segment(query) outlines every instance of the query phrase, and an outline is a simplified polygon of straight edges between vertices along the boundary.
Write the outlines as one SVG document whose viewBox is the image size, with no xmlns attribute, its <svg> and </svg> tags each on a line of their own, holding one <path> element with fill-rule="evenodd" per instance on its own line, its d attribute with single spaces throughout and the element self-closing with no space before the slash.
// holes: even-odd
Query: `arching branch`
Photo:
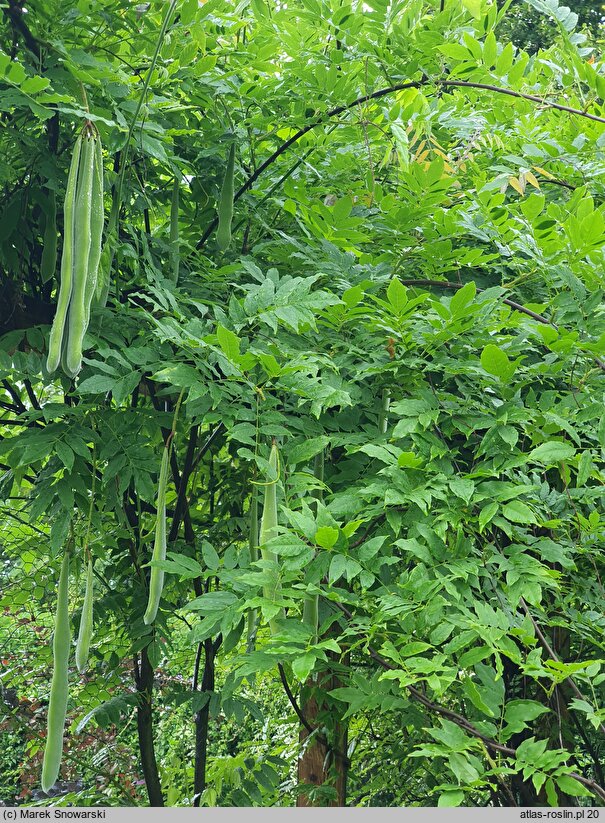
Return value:
<svg viewBox="0 0 605 823">
<path fill-rule="evenodd" d="M 342 760 L 346 765 L 350 765 L 350 761 L 347 755 L 336 747 L 332 746 L 324 736 L 314 727 L 308 721 L 298 703 L 289 685 L 283 665 L 280 663 L 277 664 L 281 682 L 287 697 L 300 722 L 310 735 L 316 734 L 317 740 L 328 750 L 332 752 Z"/>
<path fill-rule="evenodd" d="M 450 720 L 471 736 L 481 740 L 487 749 L 503 754 L 509 757 L 516 757 L 516 749 L 501 744 L 479 731 L 467 718 L 452 710 L 427 698 L 421 691 L 412 686 L 405 686 L 412 699 L 420 703 L 431 712 Z M 576 772 L 571 772 L 570 776 L 587 787 L 602 800 L 605 800 L 605 788 L 594 781 Z M 393 670 L 398 668 L 375 651 L 372 646 L 366 645 L 369 656 L 383 668 L 387 670 Z M 337 601 L 327 601 L 343 613 L 348 622 L 355 617 L 345 606 Z"/>
<path fill-rule="evenodd" d="M 41 49 L 41 45 L 31 32 L 24 20 L 23 15 L 23 10 L 15 0 L 9 0 L 8 4 L 4 7 L 4 13 L 10 22 L 17 35 L 21 37 L 26 46 L 35 57 L 39 58 Z"/>
<path fill-rule="evenodd" d="M 404 285 L 410 287 L 441 288 L 457 290 L 461 289 L 465 284 L 452 282 L 426 279 L 406 279 L 400 281 Z M 502 302 L 515 310 L 528 316 L 540 323 L 551 326 L 556 329 L 558 328 L 557 324 L 547 318 L 516 302 L 507 298 L 502 298 Z M 593 360 L 602 371 L 605 371 L 605 362 L 596 356 L 593 356 Z M 485 290 L 477 287 L 476 291 L 480 293 Z"/>
<path fill-rule="evenodd" d="M 457 290 L 461 289 L 466 284 L 453 282 L 425 279 L 407 279 L 400 282 L 404 285 L 410 287 L 422 286 L 428 288 L 441 288 Z M 520 312 L 543 324 L 550 325 L 556 325 L 545 317 L 516 302 L 506 298 L 502 298 L 503 303 Z M 477 293 L 481 293 L 484 289 L 477 287 L 476 289 Z"/>
<path fill-rule="evenodd" d="M 392 85 L 368 94 L 361 96 L 350 102 L 333 108 L 311 123 L 301 128 L 273 152 L 248 178 L 235 194 L 234 201 L 238 200 L 254 183 L 263 173 L 272 164 L 293 145 L 305 135 L 317 127 L 323 125 L 332 118 L 363 104 L 403 90 L 434 85 L 441 88 L 467 88 L 488 91 L 536 103 L 545 107 L 576 115 L 605 124 L 605 118 L 591 113 L 534 95 L 521 92 L 490 84 L 457 80 L 432 80 L 424 76 L 422 79 Z M 197 243 L 196 249 L 201 249 L 218 224 L 218 218 L 214 217 Z"/>
</svg>

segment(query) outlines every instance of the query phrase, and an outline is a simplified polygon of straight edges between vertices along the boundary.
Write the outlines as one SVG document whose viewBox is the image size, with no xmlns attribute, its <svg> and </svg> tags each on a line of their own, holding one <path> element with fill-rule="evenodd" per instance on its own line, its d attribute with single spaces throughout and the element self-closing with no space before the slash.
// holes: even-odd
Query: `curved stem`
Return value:
<svg viewBox="0 0 605 823">
<path fill-rule="evenodd" d="M 466 284 L 447 281 L 424 279 L 405 279 L 400 281 L 404 286 L 411 287 L 441 288 L 459 290 Z M 530 317 L 538 322 L 552 327 L 558 330 L 557 324 L 547 318 L 516 302 L 507 298 L 502 298 L 502 302 L 517 311 Z M 592 359 L 601 370 L 605 371 L 605 361 L 593 355 Z M 477 293 L 481 293 L 485 290 L 476 286 Z"/>
<path fill-rule="evenodd" d="M 426 76 L 421 79 L 395 84 L 357 98 L 350 102 L 333 108 L 311 123 L 301 128 L 273 152 L 250 176 L 235 194 L 234 202 L 250 189 L 259 176 L 288 149 L 305 135 L 331 118 L 339 115 L 346 111 L 366 103 L 406 89 L 419 88 L 433 84 L 442 88 L 468 88 L 489 91 L 537 103 L 546 107 L 583 117 L 601 123 L 605 123 L 605 118 L 584 111 L 576 108 L 550 101 L 539 96 L 516 91 L 495 85 L 462 80 L 432 80 Z M 197 243 L 196 249 L 201 249 L 218 224 L 218 218 L 214 217 Z"/>
<path fill-rule="evenodd" d="M 317 728 L 311 725 L 300 707 L 291 689 L 282 663 L 278 663 L 278 670 L 280 675 L 280 679 L 287 697 L 301 724 L 307 731 L 311 735 L 315 734 L 317 738 L 325 748 L 329 750 L 342 759 L 345 763 L 350 764 L 348 756 L 337 748 L 331 745 L 325 737 L 319 732 Z"/>
<path fill-rule="evenodd" d="M 481 732 L 468 719 L 456 712 L 430 700 L 419 690 L 413 686 L 409 685 L 405 687 L 412 698 L 421 704 L 431 712 L 449 719 L 470 735 L 482 741 L 487 748 L 511 757 L 516 757 L 516 749 L 499 743 Z M 568 775 L 587 787 L 603 800 L 605 800 L 605 788 L 601 786 L 595 781 L 580 774 L 573 772 Z M 370 657 L 382 667 L 387 670 L 395 670 L 396 666 L 377 653 L 371 646 L 367 644 L 366 648 Z M 354 618 L 353 613 L 341 603 L 331 600 L 328 602 L 342 612 L 349 622 Z"/>
<path fill-rule="evenodd" d="M 171 0 L 163 20 L 158 36 L 154 53 L 131 121 L 121 159 L 121 166 L 120 173 L 114 194 L 114 201 L 111 212 L 110 219 L 115 220 L 116 225 L 109 226 L 109 231 L 116 228 L 118 216 L 120 210 L 122 189 L 125 175 L 130 144 L 141 108 L 146 97 L 152 76 L 155 69 L 170 19 L 177 4 L 177 0 Z"/>
</svg>

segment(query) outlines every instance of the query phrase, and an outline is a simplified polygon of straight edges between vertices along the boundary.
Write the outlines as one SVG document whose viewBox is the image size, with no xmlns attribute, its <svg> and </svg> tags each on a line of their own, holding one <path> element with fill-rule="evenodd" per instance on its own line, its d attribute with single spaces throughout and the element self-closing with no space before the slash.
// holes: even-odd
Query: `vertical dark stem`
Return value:
<svg viewBox="0 0 605 823">
<path fill-rule="evenodd" d="M 258 494 L 255 487 L 252 488 L 249 515 L 249 540 L 250 562 L 255 563 L 259 558 L 259 531 Z M 258 628 L 258 609 L 252 609 L 248 612 L 247 619 L 247 635 L 246 649 L 248 653 L 253 652 L 255 648 L 257 628 Z"/>
<path fill-rule="evenodd" d="M 177 499 L 169 536 L 169 541 L 174 541 L 177 537 L 180 524 L 188 510 L 187 493 L 187 487 L 193 468 L 193 463 L 198 436 L 199 426 L 196 424 L 190 428 L 188 443 L 179 485 L 177 485 Z M 195 542 L 195 534 L 188 535 L 188 529 L 186 526 L 186 539 L 193 545 Z"/>
<path fill-rule="evenodd" d="M 59 136 L 60 124 L 59 115 L 58 111 L 47 121 L 47 130 L 49 149 L 51 153 L 56 155 L 58 151 Z"/>
<path fill-rule="evenodd" d="M 134 669 L 136 689 L 138 694 L 137 719 L 138 740 L 143 772 L 149 799 L 150 807 L 164 807 L 164 802 L 155 753 L 153 733 L 152 708 L 153 682 L 154 672 L 145 647 L 141 652 L 139 662 Z"/>
<path fill-rule="evenodd" d="M 200 804 L 201 797 L 206 785 L 206 774 L 210 702 L 211 694 L 214 690 L 215 682 L 215 646 L 211 638 L 204 640 L 204 652 L 205 658 L 201 689 L 202 693 L 208 693 L 208 699 L 204 706 L 197 712 L 195 719 L 195 755 L 194 778 L 194 796 L 193 805 L 197 808 Z"/>
<path fill-rule="evenodd" d="M 195 715 L 194 788 L 193 807 L 199 807 L 206 784 L 206 774 L 211 695 L 215 687 L 215 657 L 221 642 L 220 636 L 214 641 L 210 638 L 198 645 L 194 667 L 192 690 L 197 693 L 201 660 L 204 651 L 204 666 L 201 685 L 201 692 L 208 695 L 208 701 Z M 196 424 L 191 428 L 182 472 L 179 476 L 178 466 L 173 454 L 172 472 L 177 491 L 177 500 L 169 539 L 173 540 L 177 537 L 181 521 L 183 524 L 184 539 L 193 548 L 196 543 L 196 536 L 191 517 L 187 495 L 187 487 L 190 476 L 196 465 L 195 457 L 199 428 Z M 212 454 L 210 460 L 210 468 L 209 491 L 211 516 L 214 512 L 215 479 Z M 202 578 L 196 578 L 192 581 L 195 595 L 200 598 L 209 587 L 209 580 L 204 583 Z M 199 460 L 210 446 L 215 435 L 221 430 L 218 426 L 204 444 Z M 152 393 L 152 400 L 157 403 Z"/>
<path fill-rule="evenodd" d="M 209 493 L 209 512 L 211 520 L 212 520 L 214 516 L 215 502 L 215 484 L 214 461 L 214 457 L 212 452 L 210 456 L 209 473 L 209 485 L 208 489 Z"/>
<path fill-rule="evenodd" d="M 250 222 L 248 222 L 245 228 L 242 243 L 242 247 L 241 254 L 244 255 L 249 253 L 249 242 L 250 226 Z"/>
<path fill-rule="evenodd" d="M 133 672 L 138 699 L 137 706 L 137 725 L 139 749 L 144 777 L 150 805 L 153 807 L 164 806 L 164 802 L 155 753 L 153 731 L 153 685 L 154 673 L 146 648 L 142 648 L 140 656 L 135 655 L 133 663 Z M 128 490 L 124 495 L 124 509 L 135 539 L 129 542 L 129 551 L 140 582 L 144 585 L 145 577 L 140 565 L 140 524 L 136 509 L 137 503 L 135 492 L 131 485 L 130 491 L 135 504 L 129 500 Z"/>
</svg>

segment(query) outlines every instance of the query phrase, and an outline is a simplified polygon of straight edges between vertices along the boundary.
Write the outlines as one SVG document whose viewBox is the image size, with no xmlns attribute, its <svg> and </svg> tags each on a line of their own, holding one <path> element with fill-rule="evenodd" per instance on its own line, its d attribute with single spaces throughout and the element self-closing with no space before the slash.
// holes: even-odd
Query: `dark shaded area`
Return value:
<svg viewBox="0 0 605 823">
<path fill-rule="evenodd" d="M 54 312 L 54 306 L 41 300 L 22 290 L 22 285 L 16 281 L 0 275 L 0 335 L 18 329 L 25 329 L 37 325 L 51 323 Z"/>
<path fill-rule="evenodd" d="M 498 29 L 499 40 L 511 42 L 530 53 L 534 53 L 541 49 L 546 49 L 550 47 L 556 38 L 558 31 L 556 22 L 534 8 L 524 0 L 514 0 Z M 566 5 L 579 16 L 577 30 L 584 30 L 591 40 L 596 41 L 603 37 L 603 25 L 605 21 L 605 4 L 591 0 L 567 0 L 567 4 L 562 1 L 559 5 Z"/>
</svg>

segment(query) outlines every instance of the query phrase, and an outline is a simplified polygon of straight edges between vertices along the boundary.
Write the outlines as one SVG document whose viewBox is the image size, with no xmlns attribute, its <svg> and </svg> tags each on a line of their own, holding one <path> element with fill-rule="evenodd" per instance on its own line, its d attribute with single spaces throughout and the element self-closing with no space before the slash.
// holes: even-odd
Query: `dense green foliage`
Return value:
<svg viewBox="0 0 605 823">
<path fill-rule="evenodd" d="M 2 685 L 11 695 L 0 720 L 11 746 L 0 757 L 0 788 L 8 801 L 39 799 L 39 768 L 53 665 L 51 635 L 58 577 L 66 545 L 73 545 L 70 587 L 71 636 L 77 639 L 88 559 L 94 562 L 94 620 L 87 671 L 78 673 L 72 650 L 60 802 L 171 805 L 275 805 L 343 803 L 354 805 L 602 805 L 605 719 L 603 457 L 605 448 L 603 267 L 605 244 L 605 65 L 568 8 L 549 0 L 529 4 L 552 33 L 547 52 L 511 32 L 518 21 L 508 2 L 294 0 L 282 8 L 264 0 L 82 3 L 35 0 L 28 15 L 9 0 L 0 20 L 0 239 L 0 507 Z M 46 372 L 50 326 L 57 305 L 59 268 L 48 262 L 54 216 L 62 255 L 67 174 L 75 141 L 86 119 L 94 124 L 103 145 L 105 204 L 102 298 L 93 302 L 78 377 Z M 328 752 L 320 785 L 305 785 L 305 761 L 315 750 Z M 230 243 L 215 236 L 220 210 L 228 218 Z M 233 208 L 220 196 L 234 188 Z"/>
</svg>

